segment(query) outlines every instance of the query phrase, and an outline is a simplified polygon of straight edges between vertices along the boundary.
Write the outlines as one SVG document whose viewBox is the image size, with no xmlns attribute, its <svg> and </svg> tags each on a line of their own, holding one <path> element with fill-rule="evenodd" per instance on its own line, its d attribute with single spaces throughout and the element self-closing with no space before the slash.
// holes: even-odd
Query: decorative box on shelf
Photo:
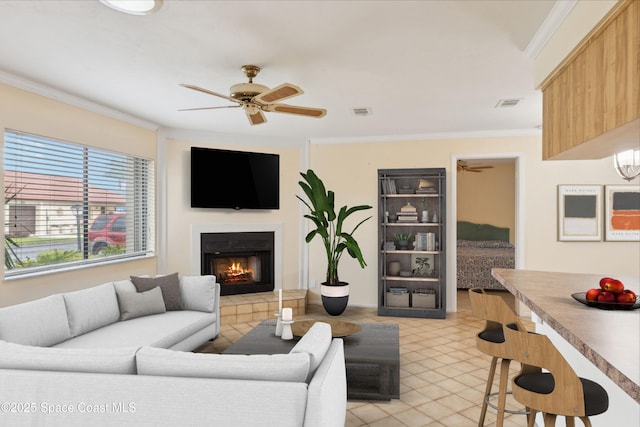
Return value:
<svg viewBox="0 0 640 427">
<path fill-rule="evenodd" d="M 409 307 L 409 298 L 410 294 L 406 288 L 389 288 L 389 291 L 387 293 L 387 305 L 397 307 Z"/>
<path fill-rule="evenodd" d="M 431 309 L 436 308 L 436 291 L 432 289 L 425 289 L 423 290 L 419 289 L 413 292 L 412 299 L 412 306 L 418 308 L 427 308 Z"/>
</svg>

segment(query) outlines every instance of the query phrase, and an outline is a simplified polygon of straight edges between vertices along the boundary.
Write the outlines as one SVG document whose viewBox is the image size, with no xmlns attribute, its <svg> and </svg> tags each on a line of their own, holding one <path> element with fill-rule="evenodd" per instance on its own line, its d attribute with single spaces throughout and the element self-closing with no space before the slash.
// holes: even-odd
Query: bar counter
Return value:
<svg viewBox="0 0 640 427">
<path fill-rule="evenodd" d="M 504 269 L 493 269 L 492 274 L 501 284 L 551 328 L 574 347 L 636 402 L 640 403 L 640 309 L 632 310 L 605 310 L 587 306 L 573 299 L 571 295 L 578 292 L 585 292 L 591 288 L 599 288 L 599 275 Z M 626 288 L 638 293 L 640 282 L 639 277 L 618 277 L 624 284 Z"/>
</svg>

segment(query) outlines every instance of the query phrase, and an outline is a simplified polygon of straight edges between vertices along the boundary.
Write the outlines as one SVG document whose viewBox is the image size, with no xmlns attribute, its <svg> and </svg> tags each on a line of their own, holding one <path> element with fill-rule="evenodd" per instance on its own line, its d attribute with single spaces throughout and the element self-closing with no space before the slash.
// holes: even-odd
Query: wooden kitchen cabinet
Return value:
<svg viewBox="0 0 640 427">
<path fill-rule="evenodd" d="M 621 0 L 611 11 L 555 70 L 542 84 L 543 100 L 543 159 L 598 159 L 638 146 L 640 138 L 640 0 Z"/>
</svg>

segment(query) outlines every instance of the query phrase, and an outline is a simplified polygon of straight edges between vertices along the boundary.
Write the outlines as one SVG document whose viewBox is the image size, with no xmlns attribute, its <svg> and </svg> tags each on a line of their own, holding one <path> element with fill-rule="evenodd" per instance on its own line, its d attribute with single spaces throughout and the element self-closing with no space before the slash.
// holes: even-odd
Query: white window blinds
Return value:
<svg viewBox="0 0 640 427">
<path fill-rule="evenodd" d="M 5 237 L 5 276 L 41 270 L 48 270 L 124 257 L 144 256 L 152 252 L 154 247 L 154 165 L 152 160 L 5 129 L 4 146 Z"/>
</svg>

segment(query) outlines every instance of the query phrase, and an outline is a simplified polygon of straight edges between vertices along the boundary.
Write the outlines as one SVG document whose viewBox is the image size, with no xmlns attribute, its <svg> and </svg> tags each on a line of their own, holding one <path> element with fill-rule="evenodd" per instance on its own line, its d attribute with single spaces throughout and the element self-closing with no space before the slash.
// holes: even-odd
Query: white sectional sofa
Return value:
<svg viewBox="0 0 640 427">
<path fill-rule="evenodd" d="M 112 282 L 74 292 L 53 295 L 40 299 L 0 309 L 0 340 L 32 346 L 78 349 L 129 347 L 138 348 L 146 345 L 190 351 L 219 334 L 219 285 L 213 276 L 193 276 L 179 277 L 175 274 L 156 279 L 161 286 L 173 280 L 179 293 L 179 305 L 182 309 L 167 311 L 166 305 L 171 302 L 163 297 L 166 293 L 157 287 L 145 293 L 139 293 L 131 280 Z M 132 278 L 143 280 L 152 280 L 155 278 Z"/>
<path fill-rule="evenodd" d="M 346 378 L 342 340 L 331 338 L 331 327 L 325 323 L 317 323 L 287 355 L 231 355 L 197 354 L 190 351 L 219 334 L 219 286 L 213 276 L 179 277 L 179 287 L 154 287 L 154 282 L 144 284 L 149 290 L 142 292 L 139 283 L 128 280 L 106 284 L 79 291 L 55 295 L 18 305 L 0 308 L 0 425 L 84 426 L 88 425 L 183 426 L 215 425 L 220 426 L 262 426 L 266 425 L 320 427 L 343 426 L 346 412 Z"/>
</svg>

